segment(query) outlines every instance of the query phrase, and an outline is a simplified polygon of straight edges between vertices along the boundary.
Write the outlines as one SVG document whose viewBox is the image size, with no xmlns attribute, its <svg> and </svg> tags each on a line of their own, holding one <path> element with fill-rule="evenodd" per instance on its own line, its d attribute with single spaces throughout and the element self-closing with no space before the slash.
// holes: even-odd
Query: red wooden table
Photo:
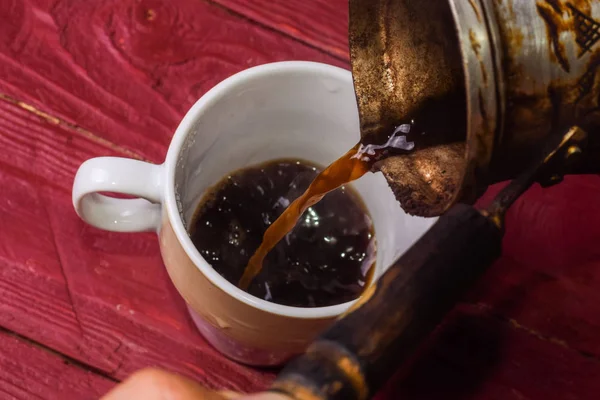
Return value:
<svg viewBox="0 0 600 400">
<path fill-rule="evenodd" d="M 162 162 L 170 138 L 184 112 L 208 89 L 230 75 L 253 65 L 280 60 L 312 60 L 348 67 L 346 0 L 0 0 L 0 399 L 97 398 L 134 371 L 145 366 L 157 366 L 189 376 L 211 387 L 253 392 L 267 386 L 275 373 L 248 368 L 224 359 L 198 335 L 163 268 L 154 234 L 110 234 L 87 226 L 74 214 L 69 194 L 77 166 L 90 156 L 113 155 Z M 431 338 L 414 364 L 402 370 L 379 395 L 378 399 L 598 399 L 600 387 L 600 176 L 568 178 L 563 184 L 547 190 L 534 188 L 510 211 L 504 255 Z"/>
</svg>

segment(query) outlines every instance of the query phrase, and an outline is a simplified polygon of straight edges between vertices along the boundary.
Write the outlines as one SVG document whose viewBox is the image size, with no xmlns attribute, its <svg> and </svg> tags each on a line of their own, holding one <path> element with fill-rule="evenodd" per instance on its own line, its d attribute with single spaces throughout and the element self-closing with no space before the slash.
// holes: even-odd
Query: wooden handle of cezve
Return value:
<svg viewBox="0 0 600 400">
<path fill-rule="evenodd" d="M 303 355 L 289 363 L 281 372 L 271 390 L 282 393 L 296 400 L 321 399 L 365 400 L 374 394 L 411 355 L 441 321 L 445 315 L 500 254 L 502 235 L 501 229 L 475 209 L 466 205 L 456 205 L 448 212 L 371 287 L 363 295 L 354 307 L 316 340 Z"/>
</svg>

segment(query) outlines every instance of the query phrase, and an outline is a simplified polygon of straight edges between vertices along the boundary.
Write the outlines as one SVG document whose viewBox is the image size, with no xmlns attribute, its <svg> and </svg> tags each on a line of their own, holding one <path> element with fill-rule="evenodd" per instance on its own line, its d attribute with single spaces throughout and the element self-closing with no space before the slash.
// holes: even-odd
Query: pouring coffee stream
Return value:
<svg viewBox="0 0 600 400">
<path fill-rule="evenodd" d="M 412 124 L 402 124 L 398 126 L 383 144 L 367 143 L 360 142 L 321 172 L 313 181 L 305 192 L 288 206 L 281 216 L 271 224 L 265 233 L 260 246 L 250 259 L 238 286 L 242 289 L 246 290 L 256 276 L 260 273 L 265 257 L 294 227 L 304 212 L 310 207 L 318 202 L 328 193 L 348 183 L 358 179 L 371 170 L 374 164 L 387 156 L 400 152 L 407 153 L 415 149 L 415 141 L 411 141 L 418 129 Z"/>
</svg>

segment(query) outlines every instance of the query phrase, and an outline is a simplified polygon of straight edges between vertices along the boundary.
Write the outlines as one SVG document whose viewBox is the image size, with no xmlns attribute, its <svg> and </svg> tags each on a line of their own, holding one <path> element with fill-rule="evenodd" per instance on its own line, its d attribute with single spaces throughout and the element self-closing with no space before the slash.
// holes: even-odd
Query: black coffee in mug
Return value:
<svg viewBox="0 0 600 400">
<path fill-rule="evenodd" d="M 340 304 L 357 298 L 368 284 L 374 269 L 376 254 L 376 243 L 371 218 L 358 194 L 348 186 L 343 186 L 325 195 L 323 199 L 306 210 L 294 228 L 266 256 L 261 270 L 248 287 L 247 292 L 262 299 L 284 305 L 302 307 L 320 307 Z M 284 159 L 238 170 L 220 181 L 205 194 L 199 205 L 190 227 L 190 235 L 194 244 L 202 256 L 217 272 L 234 285 L 238 284 L 250 259 L 261 243 L 266 230 L 283 212 L 292 201 L 301 196 L 318 174 L 321 169 L 305 161 Z"/>
</svg>

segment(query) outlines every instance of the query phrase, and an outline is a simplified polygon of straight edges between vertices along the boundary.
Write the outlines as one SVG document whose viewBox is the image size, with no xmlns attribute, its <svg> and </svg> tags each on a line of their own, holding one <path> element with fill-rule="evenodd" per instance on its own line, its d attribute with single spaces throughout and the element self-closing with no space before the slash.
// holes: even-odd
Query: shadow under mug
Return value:
<svg viewBox="0 0 600 400">
<path fill-rule="evenodd" d="M 184 299 L 199 330 L 212 345 L 229 358 L 251 365 L 264 366 L 280 365 L 301 351 L 337 317 L 349 308 L 354 302 L 319 308 L 301 308 L 278 305 L 249 295 L 220 276 L 200 254 L 193 244 L 186 229 L 204 192 L 232 171 L 276 158 L 299 158 L 325 166 L 343 154 L 359 141 L 359 121 L 351 73 L 337 67 L 311 62 L 279 62 L 251 68 L 226 79 L 207 93 L 189 110 L 176 131 L 163 164 L 156 165 L 130 159 L 107 157 L 90 159 L 80 166 L 73 185 L 73 204 L 80 217 L 88 223 L 101 229 L 124 232 L 158 231 L 162 258 L 175 287 Z M 393 261 L 413 244 L 436 220 L 407 216 L 399 207 L 382 174 L 368 174 L 353 184 L 372 216 L 377 242 L 376 280 Z M 136 196 L 140 199 L 119 199 L 103 196 L 98 192 L 115 192 Z"/>
</svg>

